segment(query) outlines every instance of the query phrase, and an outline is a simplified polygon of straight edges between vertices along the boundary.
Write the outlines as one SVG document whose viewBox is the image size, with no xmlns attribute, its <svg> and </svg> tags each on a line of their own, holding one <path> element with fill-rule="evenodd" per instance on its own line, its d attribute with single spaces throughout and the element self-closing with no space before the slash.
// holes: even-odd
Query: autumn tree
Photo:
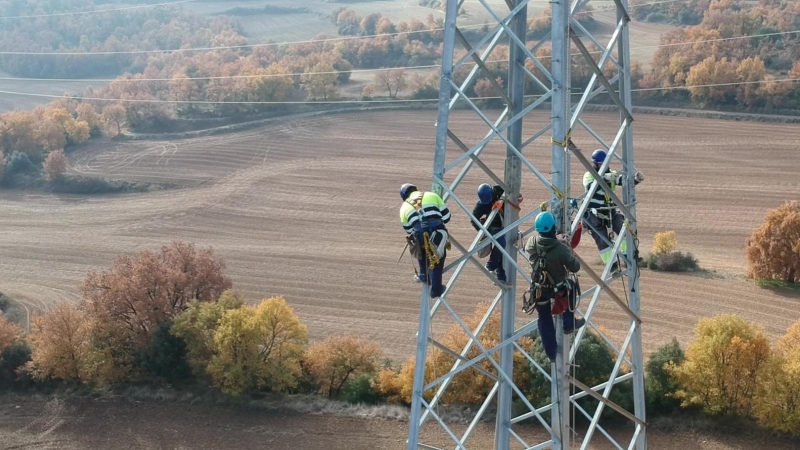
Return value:
<svg viewBox="0 0 800 450">
<path fill-rule="evenodd" d="M 35 115 L 30 112 L 18 111 L 13 111 L 0 115 L 0 146 L 9 154 L 15 151 L 24 153 L 31 157 L 38 156 L 41 152 L 42 148 L 39 142 L 37 119 Z"/>
<path fill-rule="evenodd" d="M 0 315 L 0 354 L 7 348 L 15 344 L 22 336 L 22 332 L 19 326 L 7 320 L 1 312 Z"/>
<path fill-rule="evenodd" d="M 51 182 L 55 182 L 62 179 L 67 170 L 68 160 L 66 155 L 63 150 L 60 149 L 55 151 L 50 152 L 44 162 L 43 167 L 47 181 Z"/>
<path fill-rule="evenodd" d="M 681 400 L 683 406 L 699 405 L 709 414 L 749 416 L 752 411 L 754 395 L 764 372 L 763 368 L 770 355 L 769 343 L 760 326 L 747 322 L 741 318 L 733 315 L 719 315 L 714 317 L 701 319 L 696 326 L 694 339 L 687 348 L 684 361 L 679 365 L 671 365 L 666 369 L 674 378 L 679 388 L 675 393 L 675 397 Z"/>
<path fill-rule="evenodd" d="M 151 334 L 160 324 L 186 309 L 190 301 L 210 302 L 218 299 L 223 292 L 231 287 L 231 280 L 224 274 L 225 262 L 210 249 L 197 249 L 194 244 L 179 242 L 161 248 L 159 252 L 146 250 L 132 257 L 125 255 L 118 257 L 110 270 L 90 272 L 80 288 L 83 296 L 82 305 L 92 319 L 124 332 L 134 348 L 144 348 L 149 345 Z"/>
<path fill-rule="evenodd" d="M 307 327 L 302 323 L 283 297 L 273 297 L 262 301 L 257 307 L 245 306 L 227 311 L 221 320 L 214 334 L 214 354 L 208 367 L 208 372 L 216 385 L 225 393 L 236 396 L 249 392 L 264 389 L 273 392 L 283 392 L 297 386 L 298 380 L 302 374 L 301 361 L 307 342 Z"/>
<path fill-rule="evenodd" d="M 375 84 L 386 89 L 390 98 L 396 98 L 399 92 L 405 88 L 406 84 L 406 77 L 405 70 L 401 69 L 396 69 L 392 70 L 383 70 L 376 73 L 375 78 Z"/>
<path fill-rule="evenodd" d="M 105 126 L 106 133 L 113 137 L 120 135 L 123 131 L 127 129 L 127 115 L 125 107 L 121 104 L 118 103 L 114 104 L 110 104 L 103 108 L 102 113 L 102 121 Z"/>
<path fill-rule="evenodd" d="M 314 379 L 321 388 L 323 394 L 333 397 L 338 396 L 344 385 L 351 379 L 361 375 L 374 373 L 382 356 L 382 351 L 378 345 L 365 339 L 349 335 L 332 336 L 311 346 L 305 354 L 305 366 Z"/>
<path fill-rule="evenodd" d="M 337 79 L 337 73 L 332 65 L 324 62 L 321 62 L 306 70 L 302 77 L 302 81 L 309 96 L 312 100 L 332 100 L 338 98 Z"/>
<path fill-rule="evenodd" d="M 780 280 L 792 284 L 797 282 L 800 275 L 800 201 L 790 201 L 775 209 L 768 212 L 762 225 L 753 231 L 746 244 L 746 253 L 748 268 L 748 276 L 753 279 L 774 280 Z"/>
<path fill-rule="evenodd" d="M 737 82 L 737 77 L 735 64 L 731 63 L 725 57 L 718 61 L 715 56 L 710 56 L 697 65 L 691 67 L 686 82 L 693 99 L 698 102 L 704 104 L 715 102 L 724 103 L 730 102 L 735 92 L 735 88 L 732 84 Z"/>
<path fill-rule="evenodd" d="M 779 340 L 775 348 L 773 356 L 765 368 L 765 374 L 755 397 L 755 415 L 761 424 L 775 431 L 800 435 L 800 320 L 788 329 L 786 334 Z"/>
<path fill-rule="evenodd" d="M 88 372 L 89 355 L 92 349 L 90 344 L 91 324 L 88 318 L 76 305 L 64 302 L 59 304 L 43 315 L 35 317 L 32 322 L 31 333 L 27 336 L 32 348 L 32 359 L 28 366 L 33 377 L 37 379 L 86 380 Z"/>
<path fill-rule="evenodd" d="M 258 70 L 254 75 L 258 76 L 247 81 L 247 100 L 261 102 L 283 102 L 289 98 L 293 89 L 293 82 L 289 71 L 285 66 L 278 64 L 274 64 L 264 69 Z"/>
<path fill-rule="evenodd" d="M 244 299 L 238 294 L 229 290 L 223 293 L 216 302 L 201 302 L 194 300 L 188 305 L 187 309 L 176 316 L 170 331 L 173 335 L 184 340 L 187 348 L 187 361 L 196 376 L 205 376 L 207 368 L 214 354 L 214 335 L 221 320 L 227 311 L 238 309 L 244 305 Z"/>
<path fill-rule="evenodd" d="M 441 399 L 441 403 L 479 403 L 488 395 L 494 383 L 497 372 L 491 361 L 484 360 L 477 365 L 454 376 L 451 381 L 450 386 Z M 410 404 L 412 395 L 415 361 L 412 356 L 397 372 L 386 369 L 379 371 L 376 390 L 390 400 Z M 447 352 L 437 348 L 432 350 L 426 361 L 425 376 L 425 384 L 430 383 L 437 377 L 448 372 L 455 362 L 455 358 Z M 488 349 L 499 346 L 500 328 L 500 315 L 495 311 L 491 315 L 479 337 L 481 344 Z M 467 333 L 458 325 L 453 325 L 438 341 L 453 352 L 460 353 L 469 341 Z M 514 351 L 514 381 L 517 386 L 529 386 L 533 378 L 525 358 L 522 353 Z M 489 303 L 477 304 L 474 314 L 464 320 L 465 324 L 474 331 L 488 311 Z M 533 348 L 535 342 L 527 336 L 518 341 L 521 348 L 529 354 Z M 474 344 L 466 355 L 467 360 L 479 356 L 480 349 Z M 436 388 L 423 392 L 424 398 L 431 400 Z M 493 356 L 499 361 L 499 353 Z"/>
<path fill-rule="evenodd" d="M 102 127 L 102 118 L 91 104 L 83 102 L 76 107 L 77 121 L 86 123 L 89 128 L 90 136 L 96 136 L 100 131 Z"/>
<path fill-rule="evenodd" d="M 736 69 L 738 80 L 742 84 L 737 87 L 736 96 L 737 100 L 744 106 L 753 106 L 760 100 L 759 83 L 764 80 L 766 73 L 766 69 L 762 60 L 757 57 L 752 57 L 741 61 Z"/>
</svg>

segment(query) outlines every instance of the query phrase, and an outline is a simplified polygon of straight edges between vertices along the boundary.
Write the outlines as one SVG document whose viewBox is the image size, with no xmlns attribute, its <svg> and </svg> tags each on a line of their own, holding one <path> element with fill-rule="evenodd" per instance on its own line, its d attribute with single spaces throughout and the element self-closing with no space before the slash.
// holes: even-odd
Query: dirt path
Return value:
<svg viewBox="0 0 800 450">
<path fill-rule="evenodd" d="M 327 448 L 337 450 L 398 450 L 404 448 L 409 424 L 404 421 L 322 415 L 307 415 L 250 410 L 217 406 L 192 406 L 176 403 L 143 403 L 139 402 L 6 398 L 0 405 L 0 450 L 82 450 L 86 449 L 123 450 L 253 450 L 257 449 L 288 450 Z M 690 448 L 705 450 L 741 450 L 768 447 L 775 450 L 790 450 L 793 443 L 774 439 L 767 443 L 761 438 L 745 436 L 716 436 L 706 433 L 668 433 L 653 429 L 648 432 L 648 448 L 652 450 Z M 492 448 L 492 424 L 480 424 L 467 444 L 472 448 Z M 541 427 L 519 426 L 514 429 L 529 443 L 546 440 Z M 425 427 L 423 438 L 426 443 L 448 448 L 453 445 L 447 436 L 434 432 L 432 427 Z M 589 448 L 595 450 L 605 450 L 615 448 L 603 437 L 597 434 Z M 464 425 L 452 424 L 454 432 L 463 432 Z M 612 432 L 619 440 L 625 430 Z"/>
<path fill-rule="evenodd" d="M 308 325 L 312 340 L 347 329 L 379 341 L 392 359 L 403 360 L 413 351 L 419 296 L 408 256 L 396 266 L 404 241 L 397 219 L 399 185 L 408 181 L 429 185 L 435 129 L 433 111 L 357 113 L 299 119 L 232 134 L 164 141 L 140 141 L 90 147 L 72 156 L 72 172 L 127 180 L 178 183 L 184 188 L 143 194 L 87 197 L 6 191 L 0 197 L 0 290 L 36 309 L 45 309 L 56 302 L 77 300 L 77 286 L 89 270 L 109 267 L 116 255 L 157 247 L 177 238 L 212 247 L 225 258 L 234 283 L 252 302 L 273 295 L 284 295 Z M 800 316 L 800 295 L 783 295 L 756 288 L 743 280 L 745 240 L 768 209 L 800 196 L 800 183 L 794 165 L 800 133 L 796 126 L 641 115 L 636 119 L 635 134 L 638 167 L 647 177 L 639 190 L 641 251 L 648 252 L 655 231 L 676 230 L 680 247 L 695 254 L 703 267 L 720 271 L 719 278 L 642 272 L 645 349 L 649 351 L 676 336 L 685 343 L 699 317 L 732 311 L 760 322 L 771 336 L 778 336 Z M 473 266 L 467 269 L 451 299 L 458 312 L 471 313 L 476 302 L 491 299 L 496 292 Z M 483 137 L 476 117 L 460 111 L 451 118 L 454 130 L 469 146 Z M 612 114 L 592 113 L 585 119 L 611 141 L 617 118 Z M 545 192 L 530 174 L 522 181 L 527 208 L 544 200 Z M 477 185 L 488 180 L 473 170 L 457 193 L 471 207 Z M 454 202 L 453 234 L 463 242 L 475 234 Z M 608 327 L 625 318 L 610 302 L 598 309 L 597 322 Z M 525 149 L 532 162 L 545 168 L 549 165 L 549 141 Z M 503 148 L 495 143 L 489 147 L 486 163 L 501 173 Z M 599 259 L 587 234 L 579 249 L 583 256 L 599 267 Z M 580 193 L 581 167 L 573 163 L 573 193 Z M 525 129 L 528 136 L 548 118 L 542 112 Z M 586 133 L 576 131 L 574 139 L 579 146 L 591 145 Z M 448 160 L 456 158 L 459 150 L 451 145 Z"/>
</svg>

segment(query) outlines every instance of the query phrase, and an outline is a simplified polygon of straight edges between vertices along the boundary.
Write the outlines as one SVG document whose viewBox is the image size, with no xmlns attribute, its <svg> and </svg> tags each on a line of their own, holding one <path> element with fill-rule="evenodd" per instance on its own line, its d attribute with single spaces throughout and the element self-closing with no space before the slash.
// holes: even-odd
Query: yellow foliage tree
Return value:
<svg viewBox="0 0 800 450">
<path fill-rule="evenodd" d="M 670 365 L 665 368 L 674 377 L 679 387 L 674 396 L 682 401 L 682 406 L 700 405 L 706 413 L 713 414 L 749 416 L 753 407 L 753 397 L 763 374 L 763 368 L 770 355 L 769 343 L 760 326 L 750 323 L 735 315 L 719 315 L 714 317 L 702 319 L 697 324 L 694 339 L 687 349 L 685 361 L 678 366 Z"/>
<path fill-rule="evenodd" d="M 788 283 L 795 283 L 800 277 L 800 201 L 791 201 L 774 210 L 768 212 L 762 225 L 754 231 L 747 242 L 746 253 L 748 268 L 748 277 L 756 279 L 775 279 L 782 280 Z"/>
<path fill-rule="evenodd" d="M 227 311 L 237 309 L 244 305 L 244 299 L 234 291 L 226 290 L 217 301 L 212 303 L 208 302 L 192 301 L 186 310 L 175 317 L 170 332 L 174 336 L 182 338 L 186 344 L 187 354 L 187 361 L 196 376 L 206 375 L 206 370 L 213 356 L 214 340 L 214 335 L 220 321 Z"/>
<path fill-rule="evenodd" d="M 302 372 L 300 362 L 307 343 L 307 327 L 302 324 L 284 298 L 279 296 L 263 300 L 256 308 L 247 306 L 227 311 L 214 334 L 214 354 L 208 367 L 208 373 L 212 376 L 214 383 L 226 393 L 236 396 L 258 389 L 267 389 L 273 392 L 282 392 L 295 387 Z"/>
<path fill-rule="evenodd" d="M 90 341 L 91 327 L 88 319 L 75 304 L 61 303 L 45 314 L 34 318 L 28 340 L 32 347 L 31 360 L 28 367 L 33 377 L 37 379 L 44 379 L 79 380 L 87 378 L 87 364 L 90 351 Z"/>
<path fill-rule="evenodd" d="M 323 394 L 333 397 L 337 396 L 349 379 L 362 375 L 374 373 L 382 356 L 382 352 L 380 346 L 363 338 L 347 335 L 339 335 L 330 337 L 311 346 L 306 353 L 304 361 L 308 371 L 319 385 Z"/>
<path fill-rule="evenodd" d="M 675 231 L 669 231 L 665 232 L 660 232 L 655 234 L 654 241 L 651 251 L 655 255 L 673 253 L 677 247 L 677 240 Z"/>
<path fill-rule="evenodd" d="M 306 72 L 301 77 L 310 98 L 314 100 L 334 100 L 338 98 L 337 79 L 337 73 L 331 64 L 325 62 L 321 62 L 311 67 L 307 68 Z"/>
<path fill-rule="evenodd" d="M 766 74 L 766 69 L 764 63 L 759 57 L 755 56 L 741 61 L 736 69 L 736 72 L 740 82 L 745 83 L 738 86 L 736 95 L 739 102 L 746 106 L 753 106 L 760 98 L 759 92 L 760 82 L 763 81 Z"/>
<path fill-rule="evenodd" d="M 764 380 L 760 385 L 755 400 L 755 415 L 761 424 L 775 431 L 800 435 L 800 320 L 788 329 L 786 335 L 781 338 L 776 346 L 773 357 L 766 366 Z"/>
<path fill-rule="evenodd" d="M 484 372 L 471 368 L 465 370 L 453 377 L 447 390 L 441 399 L 441 403 L 477 403 L 483 401 L 493 386 L 494 380 L 483 372 L 496 376 L 497 371 L 489 360 L 484 360 L 477 364 Z M 412 395 L 415 359 L 411 358 L 396 374 L 386 371 L 379 373 L 376 390 L 389 399 L 410 404 Z M 444 375 L 450 370 L 455 361 L 455 357 L 435 347 L 429 353 L 426 361 L 425 382 L 427 384 Z M 482 345 L 488 350 L 499 344 L 500 330 L 500 315 L 495 311 L 489 318 L 479 338 Z M 439 342 L 455 353 L 460 353 L 469 341 L 469 337 L 458 324 L 449 329 Z M 525 386 L 530 384 L 532 378 L 523 354 L 514 352 L 514 379 L 516 386 Z M 475 315 L 464 320 L 465 324 L 474 331 L 487 312 L 489 304 L 482 303 L 476 306 Z M 525 337 L 517 342 L 529 354 L 535 343 L 529 338 Z M 479 356 L 480 349 L 474 344 L 466 356 L 467 360 Z M 424 398 L 429 400 L 433 397 L 436 387 L 423 393 Z M 498 351 L 491 355 L 499 363 L 501 358 Z"/>
<path fill-rule="evenodd" d="M 736 65 L 725 58 L 719 60 L 714 56 L 710 56 L 698 64 L 694 65 L 689 71 L 686 83 L 693 98 L 700 103 L 718 102 L 725 101 L 728 96 L 732 95 L 735 91 L 735 86 L 728 85 L 737 81 Z"/>
</svg>

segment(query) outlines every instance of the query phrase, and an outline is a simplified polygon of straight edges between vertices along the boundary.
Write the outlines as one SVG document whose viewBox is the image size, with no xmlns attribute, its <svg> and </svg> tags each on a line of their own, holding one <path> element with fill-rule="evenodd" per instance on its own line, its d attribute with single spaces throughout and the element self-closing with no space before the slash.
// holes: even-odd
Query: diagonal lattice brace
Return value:
<svg viewBox="0 0 800 450">
<path fill-rule="evenodd" d="M 506 105 L 511 105 L 512 102 L 503 89 L 492 75 L 491 71 L 486 66 L 483 60 L 476 55 L 475 52 L 472 52 L 472 59 L 485 73 L 489 81 L 502 98 Z M 471 52 L 472 48 L 468 41 L 458 28 L 456 28 L 456 36 L 459 40 L 464 48 Z"/>
<path fill-rule="evenodd" d="M 597 64 L 592 57 L 590 53 L 581 40 L 571 29 L 570 32 L 570 37 L 576 45 L 581 53 L 587 61 L 601 83 L 606 87 L 608 95 L 609 95 L 629 122 L 633 122 L 633 118 L 631 114 L 622 102 L 620 98 L 603 73 L 601 68 L 597 66 Z"/>
<path fill-rule="evenodd" d="M 571 127 L 573 127 L 575 121 L 579 118 L 585 107 L 588 104 L 589 98 L 597 80 L 597 74 L 594 73 L 585 89 L 581 99 L 576 107 L 573 111 L 573 115 Z M 611 51 L 621 34 L 623 24 L 621 23 L 616 27 L 614 32 L 597 65 L 601 68 L 603 67 L 610 56 Z"/>
<path fill-rule="evenodd" d="M 588 395 L 616 411 L 628 419 L 641 425 L 645 425 L 647 424 L 620 406 L 596 392 L 588 386 L 582 383 L 570 375 L 567 375 L 567 380 L 578 388 L 587 393 Z"/>
<path fill-rule="evenodd" d="M 576 259 L 580 262 L 582 266 L 581 268 L 588 273 L 591 278 L 596 282 L 629 317 L 637 323 L 641 324 L 642 322 L 641 318 L 630 309 L 626 304 L 596 273 L 579 255 L 575 254 Z"/>
<path fill-rule="evenodd" d="M 454 358 L 463 362 L 468 361 L 466 357 L 460 355 L 434 339 L 429 337 L 428 340 L 430 344 L 439 349 L 448 355 Z M 482 368 L 476 365 L 472 368 L 493 380 L 498 382 L 498 377 Z"/>
</svg>

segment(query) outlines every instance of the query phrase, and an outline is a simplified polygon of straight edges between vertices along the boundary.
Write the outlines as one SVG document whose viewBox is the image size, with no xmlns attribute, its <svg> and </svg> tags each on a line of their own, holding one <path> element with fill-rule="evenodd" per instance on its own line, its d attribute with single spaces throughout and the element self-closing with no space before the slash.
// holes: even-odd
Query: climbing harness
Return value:
<svg viewBox="0 0 800 450">
<path fill-rule="evenodd" d="M 555 283 L 552 277 L 546 269 L 546 256 L 549 251 L 542 252 L 537 248 L 536 253 L 536 257 L 528 261 L 531 267 L 531 282 L 527 291 L 523 293 L 523 304 L 522 311 L 529 315 L 533 313 L 536 305 L 551 303 L 555 298 L 557 293 L 563 289 L 568 287 L 566 282 Z"/>
<path fill-rule="evenodd" d="M 423 242 L 419 242 L 419 239 L 416 233 L 411 233 L 407 238 L 411 252 L 418 259 L 422 259 L 423 256 L 427 257 L 429 269 L 434 269 L 439 263 L 444 255 L 445 251 L 450 249 L 451 245 L 448 234 L 444 229 L 435 230 L 433 233 L 429 233 L 428 228 L 421 205 L 424 194 L 420 193 L 415 200 L 410 198 L 405 201 L 414 207 L 418 215 L 423 236 Z"/>
</svg>

